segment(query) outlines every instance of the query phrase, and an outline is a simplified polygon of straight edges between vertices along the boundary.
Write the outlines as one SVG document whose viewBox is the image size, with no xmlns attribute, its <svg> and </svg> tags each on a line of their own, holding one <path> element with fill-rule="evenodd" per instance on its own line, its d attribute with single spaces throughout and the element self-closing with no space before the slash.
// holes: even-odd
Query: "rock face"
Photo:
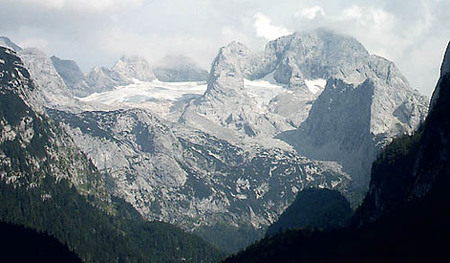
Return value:
<svg viewBox="0 0 450 263">
<path fill-rule="evenodd" d="M 45 176 L 51 175 L 58 179 L 68 179 L 82 195 L 91 195 L 97 199 L 99 205 L 105 206 L 108 202 L 109 196 L 106 192 L 103 180 L 95 167 L 75 145 L 71 138 L 62 129 L 48 119 L 46 115 L 33 110 L 36 106 L 33 102 L 39 97 L 32 94 L 39 92 L 31 78 L 29 73 L 16 53 L 12 50 L 0 47 L 0 85 L 1 99 L 0 108 L 0 160 L 2 167 L 0 174 L 0 178 L 10 184 L 27 187 L 38 186 Z"/>
<path fill-rule="evenodd" d="M 50 58 L 45 53 L 33 48 L 29 48 L 25 49 L 22 49 L 18 54 L 22 60 L 25 66 L 29 71 L 34 82 L 42 98 L 42 105 L 49 108 L 61 109 L 69 111 L 80 111 L 83 107 L 82 103 L 78 100 L 74 98 L 72 94 L 56 70 Z"/>
<path fill-rule="evenodd" d="M 443 62 L 441 66 L 441 74 L 440 76 L 442 77 L 450 72 L 450 46 L 447 46 L 444 56 Z"/>
<path fill-rule="evenodd" d="M 153 71 L 157 79 L 161 81 L 170 82 L 183 82 L 202 81 L 206 81 L 208 77 L 208 72 L 197 65 L 193 62 L 190 58 L 182 56 L 170 56 L 164 58 L 153 66 Z"/>
<path fill-rule="evenodd" d="M 369 191 L 362 206 L 358 210 L 354 220 L 356 224 L 362 225 L 378 220 L 381 216 L 395 212 L 401 206 L 424 197 L 432 191 L 434 196 L 439 196 L 438 202 L 444 202 L 447 191 L 446 187 L 450 179 L 449 154 L 450 146 L 448 138 L 450 131 L 450 121 L 448 117 L 450 94 L 450 74 L 446 66 L 450 56 L 449 46 L 447 48 L 441 70 L 441 75 L 434 92 L 429 114 L 422 128 L 412 136 L 404 136 L 397 139 L 385 149 L 374 164 L 372 178 Z"/>
<path fill-rule="evenodd" d="M 231 144 L 200 131 L 175 124 L 164 123 L 147 111 L 140 109 L 132 109 L 107 112 L 87 112 L 79 114 L 69 114 L 64 112 L 50 111 L 51 116 L 64 125 L 70 135 L 106 177 L 111 192 L 129 202 L 148 219 L 170 222 L 189 230 L 198 232 L 217 244 L 220 238 L 208 236 L 208 231 L 202 231 L 211 228 L 226 227 L 227 231 L 236 231 L 231 245 L 223 249 L 235 251 L 255 240 L 239 240 L 236 236 L 241 228 L 247 227 L 255 238 L 261 237 L 254 232 L 272 223 L 278 216 L 293 200 L 297 192 L 305 187 L 321 187 L 337 189 L 345 193 L 348 183 L 347 175 L 339 171 L 339 166 L 334 163 L 316 162 L 301 157 L 292 152 L 275 149 L 257 149 L 250 151 Z"/>
<path fill-rule="evenodd" d="M 33 94 L 39 98 L 32 99 L 30 98 L 27 100 L 35 110 L 42 111 L 44 107 L 49 108 L 63 109 L 70 111 L 80 111 L 81 108 L 88 109 L 89 107 L 73 97 L 73 95 L 55 67 L 53 61 L 58 59 L 56 57 L 51 59 L 43 52 L 37 49 L 33 48 L 22 49 L 7 38 L 2 37 L 3 44 L 1 41 L 0 46 L 4 46 L 17 52 L 17 55 L 20 57 L 34 82 L 37 91 Z M 59 60 L 61 69 L 65 65 L 71 64 L 68 70 L 62 69 L 67 74 L 62 74 L 63 76 L 67 76 L 71 74 L 75 67 L 79 70 L 78 66 L 74 62 Z"/>
<path fill-rule="evenodd" d="M 61 59 L 55 56 L 53 56 L 50 58 L 56 70 L 63 80 L 66 85 L 74 96 L 80 97 L 84 97 L 90 94 L 90 88 L 86 82 L 86 78 L 84 74 L 78 66 L 76 62 L 72 60 L 67 60 Z"/>
<path fill-rule="evenodd" d="M 108 69 L 104 67 L 96 67 L 91 71 L 87 77 L 87 82 L 91 89 L 91 93 L 112 90 L 114 87 L 126 85 L 133 83 L 136 81 L 150 81 L 156 78 L 155 77 L 150 67 L 145 59 L 133 56 L 124 56 L 115 63 L 111 69 Z"/>
<path fill-rule="evenodd" d="M 117 72 L 115 72 L 109 69 L 104 67 L 99 67 L 97 66 L 91 70 L 87 77 L 87 82 L 92 91 L 89 92 L 93 93 L 97 92 L 98 93 L 105 91 L 112 90 L 114 87 L 121 86 L 128 84 L 128 83 L 121 79 Z"/>
<path fill-rule="evenodd" d="M 313 159 L 335 161 L 343 165 L 345 171 L 351 174 L 356 188 L 364 188 L 368 186 L 371 165 L 376 156 L 377 151 L 389 142 L 396 134 L 410 133 L 423 121 L 426 115 L 426 99 L 409 89 L 409 87 L 397 88 L 395 95 L 391 87 L 379 81 L 368 78 L 365 82 L 359 85 L 349 84 L 337 79 L 329 79 L 325 90 L 314 103 L 307 119 L 297 130 L 279 135 L 296 148 L 300 153 Z"/>
<path fill-rule="evenodd" d="M 391 140 L 396 134 L 411 133 L 423 121 L 427 113 L 427 99 L 412 89 L 393 63 L 377 56 L 370 56 L 353 45 L 357 56 L 349 59 L 350 63 L 342 59 L 336 59 L 325 77 L 334 76 L 329 78 L 325 89 L 313 104 L 308 117 L 296 130 L 284 133 L 278 136 L 295 147 L 298 152 L 312 159 L 336 161 L 343 165 L 344 170 L 352 175 L 354 188 L 364 189 L 368 186 L 371 165 L 376 156 L 377 151 Z M 342 41 L 341 47 L 347 45 L 347 41 Z M 334 54 L 331 50 L 325 53 Z"/>
</svg>

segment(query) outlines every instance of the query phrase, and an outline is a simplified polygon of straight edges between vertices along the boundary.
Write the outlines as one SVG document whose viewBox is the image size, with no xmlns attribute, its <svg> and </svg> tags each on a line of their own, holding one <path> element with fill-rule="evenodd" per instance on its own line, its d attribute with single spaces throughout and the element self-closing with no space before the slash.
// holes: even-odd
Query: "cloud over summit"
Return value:
<svg viewBox="0 0 450 263">
<path fill-rule="evenodd" d="M 254 16 L 255 21 L 254 22 L 254 27 L 256 31 L 256 35 L 259 37 L 262 37 L 269 41 L 278 38 L 282 36 L 287 35 L 292 33 L 292 31 L 283 26 L 278 26 L 273 24 L 270 18 L 261 13 L 256 13 Z"/>
</svg>

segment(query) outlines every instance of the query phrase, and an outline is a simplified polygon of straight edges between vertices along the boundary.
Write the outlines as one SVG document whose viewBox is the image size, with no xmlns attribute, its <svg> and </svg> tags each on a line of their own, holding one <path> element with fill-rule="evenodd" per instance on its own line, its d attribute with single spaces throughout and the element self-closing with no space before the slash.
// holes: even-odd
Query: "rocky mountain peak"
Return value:
<svg viewBox="0 0 450 263">
<path fill-rule="evenodd" d="M 54 56 L 51 56 L 50 58 L 59 74 L 63 76 L 63 80 L 68 80 L 72 77 L 75 79 L 82 79 L 85 77 L 83 72 L 81 70 L 76 62 L 72 60 L 62 59 L 58 57 Z M 71 83 L 70 81 L 67 82 Z"/>
<path fill-rule="evenodd" d="M 34 48 L 27 48 L 22 50 L 18 53 L 25 66 L 29 71 L 33 80 L 42 96 L 43 101 L 43 105 L 50 108 L 70 110 L 75 110 L 80 108 L 79 101 L 76 100 L 56 70 L 51 59 L 43 52 Z"/>
<path fill-rule="evenodd" d="M 95 66 L 87 76 L 87 83 L 90 88 L 90 93 L 101 92 L 112 90 L 116 87 L 131 84 L 137 81 L 150 81 L 156 79 L 147 61 L 143 58 L 136 56 L 123 56 L 110 68 Z"/>
<path fill-rule="evenodd" d="M 391 61 L 369 53 L 355 38 L 323 29 L 301 33 L 296 33 L 282 37 L 268 43 L 263 52 L 253 52 L 240 42 L 233 42 L 221 49 L 212 64 L 207 90 L 202 98 L 188 108 L 189 113 L 197 112 L 219 125 L 227 127 L 236 126 L 238 130 L 248 134 L 242 127 L 252 127 L 256 134 L 260 133 L 273 135 L 297 127 L 306 119 L 313 103 L 322 92 L 328 78 L 338 79 L 357 87 L 368 79 L 372 80 L 374 84 L 373 99 L 370 99 L 373 111 L 370 117 L 371 130 L 375 135 L 386 133 L 388 138 L 397 132 L 411 132 L 426 114 L 426 99 L 412 89 L 406 79 Z M 400 131 L 385 116 L 394 115 L 402 123 Z M 260 96 L 267 96 L 263 104 L 255 99 Z M 239 120 L 237 127 L 234 120 Z M 342 105 L 343 108 L 350 105 Z"/>
<path fill-rule="evenodd" d="M 124 79 L 129 81 L 133 81 L 134 79 L 142 81 L 150 81 L 156 78 L 155 77 L 148 63 L 144 58 L 136 56 L 123 56 L 112 66 L 111 70 L 116 72 Z"/>
<path fill-rule="evenodd" d="M 82 97 L 86 96 L 90 93 L 90 89 L 86 81 L 86 77 L 79 67 L 75 61 L 71 60 L 61 59 L 53 55 L 50 59 L 51 59 L 56 70 L 63 80 L 67 87 L 68 87 L 72 94 L 78 97 Z"/>
<path fill-rule="evenodd" d="M 125 80 L 121 79 L 118 73 L 109 69 L 105 67 L 95 66 L 87 76 L 87 83 L 91 89 L 89 93 L 98 93 L 106 91 L 111 90 L 115 87 L 125 85 L 128 83 Z"/>
<path fill-rule="evenodd" d="M 441 66 L 440 75 L 441 78 L 447 74 L 450 73 L 450 41 L 448 45 L 444 54 L 443 64 L 442 62 Z M 432 109 L 435 103 L 438 99 L 440 95 L 440 89 L 441 85 L 438 84 L 434 92 L 433 93 L 430 105 L 430 109 L 431 107 Z"/>
<path fill-rule="evenodd" d="M 1 83 L 1 94 L 11 93 L 16 95 L 24 101 L 28 107 L 32 108 L 36 111 L 42 112 L 43 111 L 41 103 L 38 103 L 42 100 L 39 93 L 35 87 L 32 83 L 31 79 L 30 74 L 25 68 L 23 63 L 20 59 L 15 51 L 6 47 L 0 46 L 0 74 L 2 82 Z"/>
<path fill-rule="evenodd" d="M 4 36 L 0 36 L 0 46 L 6 47 L 10 49 L 16 51 L 14 52 L 18 52 L 23 49 L 22 48 L 14 43 L 8 38 Z"/>
<path fill-rule="evenodd" d="M 211 73 L 216 78 L 220 76 L 231 77 L 243 77 L 243 72 L 245 68 L 248 57 L 252 54 L 251 50 L 243 44 L 239 42 L 234 41 L 226 46 L 221 48 L 217 56 L 212 64 Z"/>
<path fill-rule="evenodd" d="M 352 37 L 335 33 L 324 29 L 321 29 L 303 33 L 297 33 L 274 40 L 267 45 L 266 52 L 275 56 L 277 60 L 277 66 L 274 77 L 277 82 L 290 85 L 292 87 L 303 87 L 305 79 L 316 79 L 320 78 L 325 79 L 329 77 L 335 77 L 346 80 L 348 82 L 356 82 L 352 79 L 349 81 L 356 68 L 361 64 L 367 61 L 370 55 L 360 42 Z M 358 83 L 363 81 L 360 77 Z"/>
</svg>

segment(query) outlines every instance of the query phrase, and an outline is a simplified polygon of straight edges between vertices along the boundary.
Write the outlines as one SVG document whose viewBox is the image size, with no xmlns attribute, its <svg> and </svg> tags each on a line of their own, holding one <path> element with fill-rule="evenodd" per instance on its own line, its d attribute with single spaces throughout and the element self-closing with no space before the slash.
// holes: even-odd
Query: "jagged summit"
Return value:
<svg viewBox="0 0 450 263">
<path fill-rule="evenodd" d="M 137 56 L 122 56 L 113 66 L 110 70 L 117 72 L 122 79 L 129 82 L 135 79 L 142 81 L 150 81 L 156 78 L 155 77 L 148 63 L 144 58 Z"/>
<path fill-rule="evenodd" d="M 366 49 L 355 38 L 322 29 L 303 33 L 295 33 L 270 42 L 267 46 L 265 53 L 276 57 L 276 66 L 274 78 L 280 83 L 287 84 L 291 86 L 302 86 L 305 79 L 313 79 L 335 77 L 354 82 L 363 82 L 360 77 L 354 76 L 356 68 L 367 61 L 370 56 Z"/>
<path fill-rule="evenodd" d="M 143 58 L 136 56 L 123 56 L 110 68 L 95 66 L 87 77 L 87 83 L 91 89 L 91 93 L 109 91 L 116 87 L 131 84 L 137 81 L 150 81 L 156 79 L 147 61 Z"/>
<path fill-rule="evenodd" d="M 221 49 L 212 64 L 207 90 L 202 98 L 196 105 L 198 112 L 202 114 L 211 115 L 207 112 L 214 112 L 210 119 L 215 119 L 222 125 L 231 113 L 241 106 L 240 100 L 246 102 L 252 111 L 257 111 L 253 105 L 254 100 L 251 95 L 254 91 L 244 87 L 244 80 L 264 80 L 270 83 L 284 87 L 267 100 L 267 107 L 266 112 L 280 115 L 295 127 L 301 124 L 307 117 L 311 104 L 323 90 L 326 79 L 331 78 L 340 79 L 348 83 L 358 85 L 364 82 L 368 78 L 372 78 L 381 84 L 391 86 L 393 91 L 387 91 L 386 95 L 395 97 L 395 89 L 411 89 L 408 82 L 391 61 L 369 53 L 355 38 L 321 29 L 304 33 L 295 33 L 269 42 L 263 52 L 253 52 L 241 43 L 233 42 Z M 209 110 L 205 108 L 214 108 L 214 110 Z M 252 122 L 247 124 L 253 126 Z"/>
<path fill-rule="evenodd" d="M 16 52 L 18 52 L 23 49 L 22 48 L 13 42 L 8 38 L 4 36 L 0 36 L 0 46 L 6 47 L 11 49 L 15 51 Z"/>
<path fill-rule="evenodd" d="M 86 77 L 74 60 L 61 59 L 55 56 L 53 56 L 50 58 L 56 70 L 63 80 L 67 87 L 68 87 L 72 94 L 78 97 L 82 97 L 86 96 L 90 93 L 90 89 L 86 81 Z"/>
<path fill-rule="evenodd" d="M 34 48 L 27 48 L 21 50 L 18 54 L 22 60 L 25 66 L 29 71 L 33 80 L 35 83 L 43 99 L 43 105 L 49 108 L 69 110 L 79 110 L 83 107 L 80 102 L 74 98 L 72 94 L 56 70 L 51 59 L 43 52 Z"/>
</svg>

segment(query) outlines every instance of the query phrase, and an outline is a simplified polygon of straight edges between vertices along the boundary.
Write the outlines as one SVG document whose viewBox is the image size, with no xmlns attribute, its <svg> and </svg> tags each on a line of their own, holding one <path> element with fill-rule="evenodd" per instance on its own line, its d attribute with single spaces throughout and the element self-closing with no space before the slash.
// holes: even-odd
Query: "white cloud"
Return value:
<svg viewBox="0 0 450 263">
<path fill-rule="evenodd" d="M 271 19 L 261 13 L 256 13 L 254 16 L 255 21 L 254 22 L 254 27 L 256 31 L 256 33 L 258 37 L 262 37 L 270 41 L 275 39 L 281 36 L 287 35 L 292 33 L 292 31 L 283 26 L 279 26 L 273 25 Z"/>
<path fill-rule="evenodd" d="M 142 0 L 87 0 L 66 0 L 67 6 L 67 7 L 72 8 L 77 8 L 81 10 L 101 11 L 106 10 L 117 10 L 123 8 L 134 6 L 136 6 L 142 3 Z"/>
<path fill-rule="evenodd" d="M 323 8 L 317 5 L 310 8 L 307 8 L 303 9 L 299 12 L 295 13 L 295 16 L 310 19 L 310 20 L 315 18 L 319 15 L 324 16 L 326 16 L 325 12 Z"/>
<path fill-rule="evenodd" d="M 390 27 L 395 26 L 396 21 L 395 15 L 381 8 L 376 8 L 372 6 L 365 6 L 353 5 L 347 8 L 346 8 L 336 16 L 335 16 L 330 19 L 337 21 L 351 21 L 360 25 L 373 27 L 376 26 L 387 25 Z"/>
<path fill-rule="evenodd" d="M 361 7 L 357 5 L 353 5 L 353 6 L 347 8 L 342 11 L 341 15 L 341 19 L 345 20 L 360 19 L 363 15 L 363 11 Z"/>
<path fill-rule="evenodd" d="M 22 47 L 26 48 L 30 47 L 31 48 L 37 48 L 41 50 L 46 50 L 48 46 L 48 42 L 46 39 L 40 38 L 29 38 L 22 41 L 17 44 Z"/>
<path fill-rule="evenodd" d="M 222 28 L 222 32 L 223 38 L 229 41 L 231 40 L 236 41 L 238 41 L 242 43 L 250 43 L 251 41 L 251 36 L 247 36 L 249 35 L 243 33 L 242 31 L 234 27 L 230 26 L 225 26 Z"/>
<path fill-rule="evenodd" d="M 65 9 L 67 10 L 78 11 L 99 12 L 107 10 L 116 10 L 127 7 L 134 6 L 141 4 L 144 0 L 6 0 L 6 1 L 25 4 L 32 5 L 39 7 L 47 9 L 51 9 L 61 10 Z"/>
</svg>

